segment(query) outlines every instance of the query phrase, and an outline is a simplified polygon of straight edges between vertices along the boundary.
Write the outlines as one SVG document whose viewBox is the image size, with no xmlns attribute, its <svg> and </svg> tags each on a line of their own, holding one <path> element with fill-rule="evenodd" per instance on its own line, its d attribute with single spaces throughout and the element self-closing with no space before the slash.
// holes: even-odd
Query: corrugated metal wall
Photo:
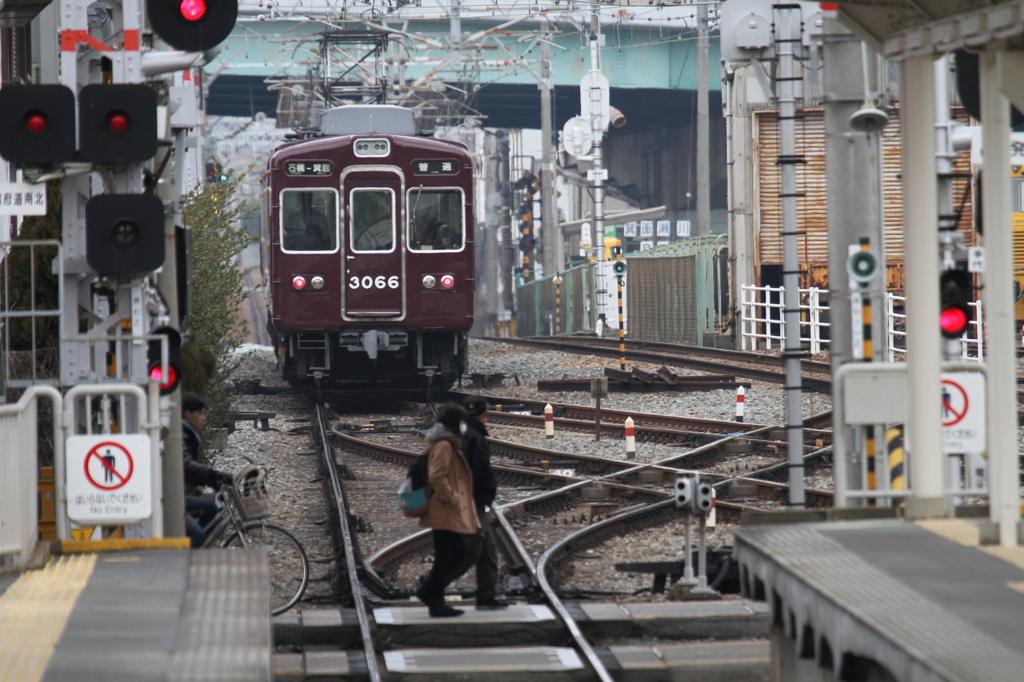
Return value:
<svg viewBox="0 0 1024 682">
<path fill-rule="evenodd" d="M 536 304 L 538 287 L 536 282 L 531 282 L 518 288 L 518 305 L 516 317 L 516 335 L 522 337 L 538 335 L 537 326 Z"/>
<path fill-rule="evenodd" d="M 798 110 L 796 125 L 796 153 L 804 157 L 806 164 L 796 166 L 799 256 L 803 272 L 801 287 L 827 287 L 827 270 L 828 256 L 824 110 L 820 108 Z M 779 152 L 778 114 L 773 110 L 755 111 L 753 150 L 754 180 L 754 207 L 757 253 L 756 267 L 782 264 L 781 213 L 781 168 L 775 162 Z M 888 288 L 902 293 L 903 285 L 902 265 L 903 249 L 899 110 L 890 110 L 890 123 L 883 129 L 883 187 L 885 202 L 885 245 L 888 264 Z M 965 244 L 973 246 L 971 182 L 965 177 L 954 180 L 954 208 L 962 210 L 959 227 L 965 234 Z M 954 161 L 954 174 L 970 174 L 970 154 L 964 151 Z M 966 124 L 969 118 L 959 110 L 953 118 Z"/>
<path fill-rule="evenodd" d="M 628 283 L 626 287 L 630 317 L 627 326 L 629 338 L 636 340 L 668 342 L 678 342 L 701 345 L 698 298 L 697 255 L 682 256 L 666 256 L 654 258 L 629 258 L 628 263 Z"/>
</svg>

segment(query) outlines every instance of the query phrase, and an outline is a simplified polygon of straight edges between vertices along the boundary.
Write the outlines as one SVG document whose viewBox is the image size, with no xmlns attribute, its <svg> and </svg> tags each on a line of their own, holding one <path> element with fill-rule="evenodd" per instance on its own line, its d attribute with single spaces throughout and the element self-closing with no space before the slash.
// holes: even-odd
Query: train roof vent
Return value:
<svg viewBox="0 0 1024 682">
<path fill-rule="evenodd" d="M 348 105 L 324 111 L 321 117 L 321 130 L 324 135 L 378 134 L 415 135 L 415 129 L 412 110 L 403 107 L 392 105 Z"/>
</svg>

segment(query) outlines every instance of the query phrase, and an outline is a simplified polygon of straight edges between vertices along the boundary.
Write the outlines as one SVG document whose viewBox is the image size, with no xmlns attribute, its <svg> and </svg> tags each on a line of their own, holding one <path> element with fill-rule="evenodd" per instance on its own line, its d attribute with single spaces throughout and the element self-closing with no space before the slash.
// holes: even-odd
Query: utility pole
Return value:
<svg viewBox="0 0 1024 682">
<path fill-rule="evenodd" d="M 604 99 L 601 86 L 601 47 L 600 4 L 596 2 L 592 5 L 590 43 L 590 65 L 589 80 L 590 122 L 593 140 L 591 169 L 588 173 L 588 179 L 593 183 L 594 211 L 594 243 L 597 248 L 599 264 L 604 262 L 604 212 L 603 208 L 604 190 L 604 182 L 607 172 L 602 165 L 602 144 L 604 124 L 609 112 L 602 111 Z M 596 278 L 598 327 L 603 329 L 606 323 L 606 304 L 607 288 L 605 284 L 606 277 L 603 265 L 598 265 Z"/>
<path fill-rule="evenodd" d="M 825 98 L 826 161 L 829 252 L 829 291 L 831 314 L 831 361 L 833 373 L 842 365 L 854 360 L 851 291 L 846 271 L 851 246 L 857 245 L 863 237 L 868 239 L 880 271 L 874 290 L 884 296 L 885 282 L 884 228 L 881 175 L 881 131 L 855 130 L 849 122 L 869 95 L 860 96 L 866 76 L 862 42 L 835 18 L 825 18 L 823 29 L 823 86 L 827 94 Z M 841 468 L 839 478 L 845 477 L 847 489 L 864 489 L 859 446 L 853 428 L 834 425 L 837 470 Z M 884 331 L 884 299 L 876 296 L 876 305 L 872 305 L 871 328 Z M 873 343 L 874 361 L 884 361 L 884 343 Z M 845 504 L 862 505 L 864 500 L 851 500 Z M 839 501 L 845 499 L 845 489 L 837 492 Z M 888 475 L 888 466 L 883 466 L 883 475 Z"/>
<path fill-rule="evenodd" d="M 541 44 L 541 81 L 540 86 L 541 98 L 542 156 L 540 167 L 542 184 L 541 201 L 543 267 L 545 275 L 557 275 L 564 267 L 564 241 L 557 218 L 555 170 L 553 143 L 552 98 L 553 84 L 550 63 L 550 46 L 546 39 Z M 551 29 L 546 17 L 542 25 L 545 35 Z"/>
<path fill-rule="evenodd" d="M 776 19 L 776 51 L 779 75 L 777 82 L 779 110 L 780 152 L 777 162 L 781 166 L 784 310 L 785 344 L 783 353 L 785 360 L 786 421 L 789 473 L 789 505 L 794 508 L 802 508 L 804 504 L 803 430 L 802 421 L 802 388 L 799 293 L 800 275 L 797 238 L 798 234 L 795 165 L 804 160 L 796 155 L 795 138 L 796 96 L 795 82 L 799 65 L 793 50 L 801 35 L 801 5 L 780 5 L 775 7 Z"/>
<path fill-rule="evenodd" d="M 698 81 L 697 104 L 697 164 L 696 168 L 697 196 L 697 210 L 696 235 L 701 237 L 710 235 L 710 192 L 709 177 L 710 173 L 709 150 L 709 121 L 708 98 L 709 94 L 708 75 L 708 8 L 706 4 L 700 4 L 697 8 L 698 39 L 697 46 Z"/>
</svg>

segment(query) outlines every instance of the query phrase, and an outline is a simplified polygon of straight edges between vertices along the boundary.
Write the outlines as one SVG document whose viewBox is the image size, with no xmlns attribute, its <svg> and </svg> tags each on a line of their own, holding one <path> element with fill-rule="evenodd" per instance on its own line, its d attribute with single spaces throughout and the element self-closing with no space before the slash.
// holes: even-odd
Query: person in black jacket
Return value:
<svg viewBox="0 0 1024 682">
<path fill-rule="evenodd" d="M 185 484 L 197 486 L 207 486 L 217 489 L 223 484 L 233 482 L 233 475 L 220 471 L 200 461 L 201 433 L 206 421 L 206 403 L 201 397 L 193 393 L 186 393 L 182 399 L 182 443 Z M 216 515 L 217 509 L 215 502 L 201 497 L 185 495 L 186 521 L 186 533 L 191 541 L 191 547 L 200 548 L 207 538 L 203 530 Z"/>
<path fill-rule="evenodd" d="M 477 396 L 468 396 L 463 403 L 468 414 L 463 435 L 466 446 L 466 454 L 473 478 L 473 494 L 481 527 L 473 537 L 467 554 L 476 564 L 477 596 L 475 605 L 479 609 L 503 609 L 509 605 L 496 598 L 498 578 L 498 553 L 493 530 L 494 517 L 490 507 L 496 496 L 496 482 L 490 460 L 489 447 L 486 440 L 488 434 L 485 424 L 487 417 L 487 399 Z"/>
</svg>

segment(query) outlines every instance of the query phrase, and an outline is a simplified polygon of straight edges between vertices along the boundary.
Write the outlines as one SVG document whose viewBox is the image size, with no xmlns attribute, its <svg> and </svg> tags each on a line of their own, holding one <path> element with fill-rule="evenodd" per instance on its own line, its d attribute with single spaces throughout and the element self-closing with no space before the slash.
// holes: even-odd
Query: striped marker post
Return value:
<svg viewBox="0 0 1024 682">
<path fill-rule="evenodd" d="M 906 490 L 904 471 L 903 427 L 899 425 L 886 429 L 886 438 L 890 483 L 890 490 Z M 892 498 L 892 506 L 898 506 L 903 502 L 903 498 Z"/>
<path fill-rule="evenodd" d="M 556 275 L 554 280 L 555 288 L 555 311 L 554 334 L 557 335 L 561 333 L 561 315 L 562 311 L 561 300 L 561 291 L 562 277 Z"/>
<path fill-rule="evenodd" d="M 631 417 L 627 417 L 625 424 L 626 454 L 627 460 L 631 460 L 635 459 L 635 453 L 636 449 L 635 442 L 635 435 L 634 422 Z"/>
<path fill-rule="evenodd" d="M 551 404 L 547 404 L 544 409 L 544 423 L 545 437 L 549 439 L 554 438 L 554 433 L 553 410 Z"/>
<path fill-rule="evenodd" d="M 743 386 L 739 386 L 737 389 L 736 400 L 735 422 L 744 423 L 745 395 L 745 390 Z"/>
<path fill-rule="evenodd" d="M 712 530 L 713 531 L 716 525 L 716 518 L 717 496 L 716 490 L 713 486 L 711 489 L 712 503 L 711 509 L 707 516 L 706 526 L 708 530 Z"/>
</svg>

